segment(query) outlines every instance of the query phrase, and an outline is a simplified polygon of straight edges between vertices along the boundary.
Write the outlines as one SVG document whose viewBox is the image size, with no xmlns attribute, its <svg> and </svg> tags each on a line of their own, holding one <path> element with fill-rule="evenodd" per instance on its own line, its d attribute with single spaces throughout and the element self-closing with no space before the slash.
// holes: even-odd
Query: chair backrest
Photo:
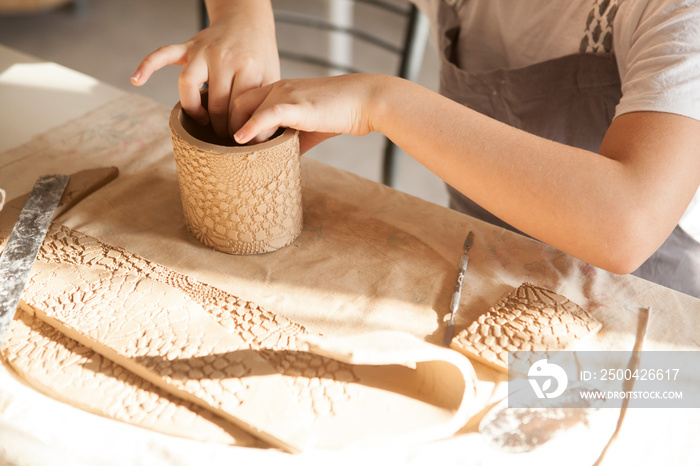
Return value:
<svg viewBox="0 0 700 466">
<path fill-rule="evenodd" d="M 415 81 L 418 77 L 429 32 L 427 21 L 413 4 L 405 0 L 272 0 L 275 17 L 283 77 L 312 77 L 322 75 L 361 72 L 391 74 Z M 386 138 L 383 145 L 380 179 L 385 185 L 394 186 L 397 175 L 397 147 Z"/>
<path fill-rule="evenodd" d="M 425 44 L 415 40 L 415 31 L 420 19 L 417 9 L 405 0 L 307 0 L 303 2 L 296 0 L 273 0 L 281 59 L 318 67 L 317 74 L 332 73 L 374 72 L 408 77 L 409 69 L 406 65 L 420 61 L 422 57 L 413 53 L 414 49 L 421 52 Z"/>
</svg>

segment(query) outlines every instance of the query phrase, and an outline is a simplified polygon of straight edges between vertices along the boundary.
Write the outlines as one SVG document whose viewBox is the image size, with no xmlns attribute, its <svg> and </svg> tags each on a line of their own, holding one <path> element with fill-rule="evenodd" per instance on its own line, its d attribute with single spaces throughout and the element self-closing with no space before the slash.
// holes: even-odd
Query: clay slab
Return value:
<svg viewBox="0 0 700 466">
<path fill-rule="evenodd" d="M 565 297 L 542 287 L 524 283 L 505 297 L 455 337 L 450 346 L 471 358 L 500 371 L 507 372 L 508 351 L 560 351 L 569 348 L 575 341 L 598 332 L 602 325 L 585 310 Z"/>
<path fill-rule="evenodd" d="M 119 249 L 65 228 L 53 228 L 46 241 L 25 296 L 23 308 L 66 335 L 172 395 L 195 404 L 277 447 L 290 451 L 301 451 L 307 448 L 342 448 L 448 437 L 465 424 L 473 409 L 474 385 L 473 371 L 466 358 L 402 334 L 365 337 L 364 341 L 339 341 L 329 346 L 324 339 L 306 342 L 311 335 L 302 327 L 241 299 Z"/>
<path fill-rule="evenodd" d="M 19 312 L 11 327 L 8 342 L 2 349 L 3 357 L 19 376 L 39 390 L 51 396 L 79 407 L 87 411 L 134 425 L 171 435 L 199 440 L 242 446 L 263 446 L 255 438 L 233 425 L 213 416 L 201 408 L 171 395 L 79 343 L 25 312 Z"/>
</svg>

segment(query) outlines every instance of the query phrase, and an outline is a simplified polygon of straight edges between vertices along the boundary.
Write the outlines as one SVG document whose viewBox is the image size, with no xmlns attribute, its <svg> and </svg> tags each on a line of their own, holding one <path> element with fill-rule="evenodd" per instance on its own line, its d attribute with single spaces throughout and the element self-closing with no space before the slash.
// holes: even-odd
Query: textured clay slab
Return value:
<svg viewBox="0 0 700 466">
<path fill-rule="evenodd" d="M 22 308 L 76 341 L 175 396 L 207 410 L 278 447 L 297 452 L 309 447 L 330 448 L 441 438 L 449 435 L 465 424 L 473 407 L 474 387 L 473 371 L 466 359 L 452 352 L 403 335 L 384 335 L 359 342 L 350 340 L 336 342 L 330 350 L 323 340 L 310 345 L 304 341 L 314 336 L 298 325 L 229 294 L 152 263 L 140 257 L 63 227 L 50 230 L 25 294 Z"/>
<path fill-rule="evenodd" d="M 263 309 L 254 303 L 195 280 L 120 248 L 114 248 L 94 238 L 64 227 L 54 227 L 49 230 L 45 243 L 39 253 L 38 260 L 45 263 L 82 265 L 91 268 L 117 273 L 124 273 L 149 279 L 180 291 L 200 306 L 220 324 L 230 331 L 235 333 L 251 348 L 296 348 L 294 341 L 296 335 L 306 332 L 303 327 L 283 317 Z"/>
<path fill-rule="evenodd" d="M 100 355 L 25 312 L 19 312 L 10 330 L 7 343 L 2 350 L 5 360 L 23 379 L 39 390 L 88 411 L 138 426 L 171 435 L 198 440 L 242 446 L 262 446 L 261 442 L 235 426 L 211 415 L 208 411 L 173 396 Z"/>
<path fill-rule="evenodd" d="M 174 292 L 166 285 L 123 272 L 97 271 L 84 266 L 51 265 L 36 263 L 29 287 L 33 293 L 24 300 L 40 318 L 69 336 L 145 379 L 175 395 L 211 411 L 274 444 L 293 451 L 301 450 L 311 442 L 306 425 L 309 420 L 297 406 L 292 392 L 262 375 L 274 373 L 274 369 L 257 352 L 246 350 L 242 339 L 218 324 L 182 293 Z"/>
<path fill-rule="evenodd" d="M 486 312 L 453 339 L 451 347 L 473 359 L 501 371 L 507 371 L 508 351 L 558 351 L 567 349 L 574 341 L 595 333 L 601 328 L 601 324 L 577 304 L 550 290 L 527 283 L 524 283 Z"/>
</svg>

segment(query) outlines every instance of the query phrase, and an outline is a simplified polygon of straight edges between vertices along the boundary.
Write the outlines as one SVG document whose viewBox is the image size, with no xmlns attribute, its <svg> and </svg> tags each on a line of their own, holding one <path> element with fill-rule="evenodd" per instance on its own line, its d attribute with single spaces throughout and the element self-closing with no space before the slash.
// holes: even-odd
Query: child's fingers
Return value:
<svg viewBox="0 0 700 466">
<path fill-rule="evenodd" d="M 272 85 L 262 87 L 254 88 L 244 92 L 237 96 L 233 101 L 233 110 L 239 114 L 248 116 L 253 114 L 254 111 L 263 103 L 270 93 L 272 89 Z"/>
<path fill-rule="evenodd" d="M 242 116 L 243 120 L 247 120 L 235 133 L 233 137 L 240 144 L 244 144 L 249 142 L 258 136 L 259 131 L 253 128 L 251 124 L 251 117 L 261 106 L 272 90 L 272 85 L 262 87 L 254 88 L 241 94 L 233 100 L 232 111 L 236 114 Z"/>
<path fill-rule="evenodd" d="M 215 132 L 221 137 L 227 138 L 231 137 L 231 133 L 229 129 L 229 105 L 232 82 L 234 78 L 233 70 L 210 63 L 209 68 L 208 109 L 209 117 Z"/>
<path fill-rule="evenodd" d="M 145 84 L 152 74 L 156 71 L 168 65 L 181 64 L 188 48 L 183 44 L 174 44 L 166 46 L 160 48 L 148 55 L 144 59 L 139 65 L 131 78 L 132 84 L 139 86 Z"/>
<path fill-rule="evenodd" d="M 240 70 L 233 78 L 233 83 L 231 88 L 229 108 L 229 134 L 233 134 L 242 126 L 252 113 L 251 109 L 247 109 L 242 112 L 236 105 L 236 98 L 254 89 L 258 89 L 262 84 L 262 75 L 252 73 L 248 70 Z"/>
<path fill-rule="evenodd" d="M 247 108 L 243 111 L 236 106 L 236 100 L 238 96 L 246 94 L 252 90 L 259 89 L 262 84 L 262 75 L 253 73 L 247 70 L 235 76 L 233 86 L 233 90 L 231 96 L 231 100 L 229 122 L 231 134 L 233 134 L 241 128 L 255 110 L 256 106 L 252 108 Z M 251 139 L 257 143 L 266 141 L 276 132 L 277 128 L 275 127 L 259 133 Z M 269 93 L 269 89 L 265 88 L 258 94 L 251 96 L 257 101 L 264 100 Z"/>
<path fill-rule="evenodd" d="M 178 79 L 178 89 L 183 110 L 202 125 L 206 125 L 209 121 L 209 116 L 207 110 L 202 106 L 200 89 L 208 79 L 208 67 L 206 61 L 201 58 L 194 58 L 191 62 L 186 65 L 181 72 Z"/>
<path fill-rule="evenodd" d="M 300 113 L 299 105 L 278 103 L 271 106 L 265 106 L 264 104 L 256 110 L 244 125 L 234 134 L 234 139 L 240 144 L 244 144 L 252 140 L 261 135 L 280 127 L 288 127 L 303 130 L 307 130 L 298 124 Z"/>
</svg>

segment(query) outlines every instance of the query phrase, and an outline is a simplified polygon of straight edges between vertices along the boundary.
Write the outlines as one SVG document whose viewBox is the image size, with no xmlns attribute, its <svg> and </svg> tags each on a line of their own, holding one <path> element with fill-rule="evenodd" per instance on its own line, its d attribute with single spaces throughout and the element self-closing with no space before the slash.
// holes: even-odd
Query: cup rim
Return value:
<svg viewBox="0 0 700 466">
<path fill-rule="evenodd" d="M 184 112 L 182 108 L 181 102 L 178 102 L 171 111 L 169 120 L 170 126 L 177 135 L 191 145 L 203 149 L 219 153 L 234 154 L 246 154 L 267 149 L 278 146 L 283 144 L 295 135 L 298 131 L 291 128 L 285 128 L 282 134 L 266 141 L 255 144 L 232 146 L 222 145 L 209 142 L 196 138 L 189 133 L 183 126 L 181 121 L 181 117 Z"/>
</svg>

